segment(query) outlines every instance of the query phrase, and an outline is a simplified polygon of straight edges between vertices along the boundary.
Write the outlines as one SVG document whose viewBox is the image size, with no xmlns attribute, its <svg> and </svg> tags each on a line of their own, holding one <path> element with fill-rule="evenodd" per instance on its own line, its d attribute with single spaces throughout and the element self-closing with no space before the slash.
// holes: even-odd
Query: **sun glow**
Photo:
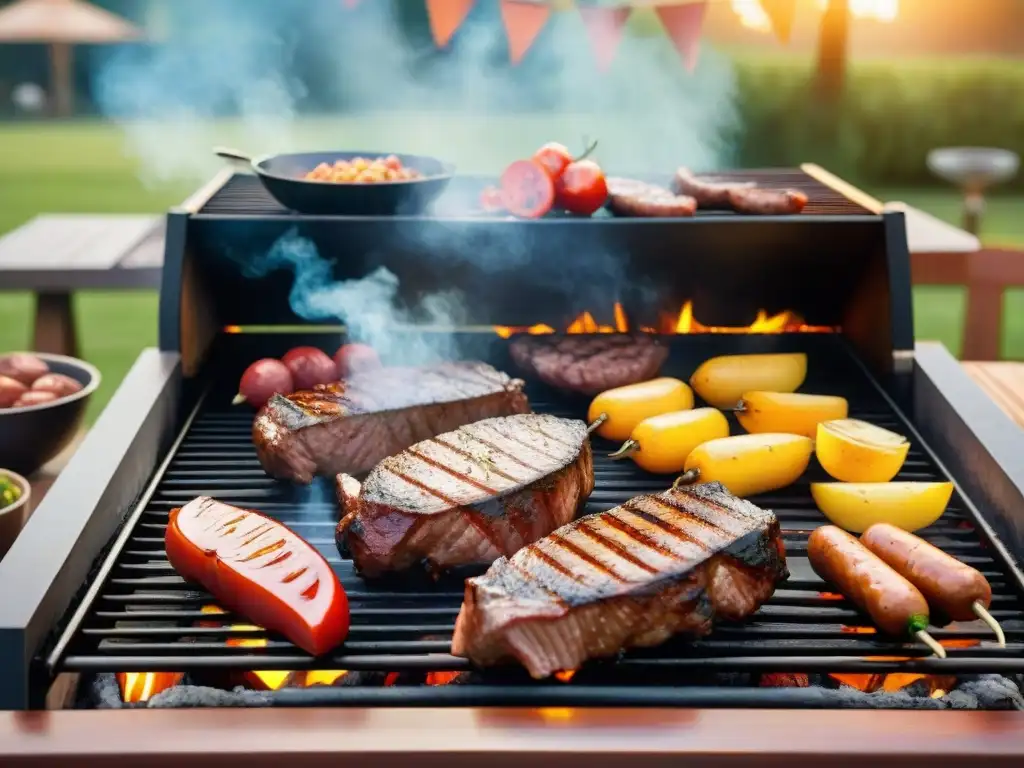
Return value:
<svg viewBox="0 0 1024 768">
<path fill-rule="evenodd" d="M 893 23 L 899 15 L 899 0 L 847 0 L 851 17 L 855 19 L 871 20 L 883 23 Z M 759 0 L 731 0 L 731 7 L 743 27 L 756 31 L 769 33 L 772 29 L 772 21 Z M 816 0 L 819 9 L 823 11 L 828 7 L 829 0 Z"/>
</svg>

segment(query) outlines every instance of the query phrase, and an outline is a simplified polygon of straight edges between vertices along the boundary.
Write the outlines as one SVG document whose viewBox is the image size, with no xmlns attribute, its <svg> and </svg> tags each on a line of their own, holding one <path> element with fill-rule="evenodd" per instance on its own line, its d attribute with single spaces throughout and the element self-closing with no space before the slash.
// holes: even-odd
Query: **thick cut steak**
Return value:
<svg viewBox="0 0 1024 768">
<path fill-rule="evenodd" d="M 558 671 L 577 669 L 586 659 L 611 656 L 626 648 L 654 646 L 677 634 L 706 635 L 716 619 L 738 620 L 754 613 L 788 575 L 779 525 L 775 515 L 729 494 L 718 482 L 637 497 L 611 510 L 578 519 L 507 558 L 498 559 L 483 576 L 467 580 L 463 604 L 456 625 L 451 652 L 485 666 L 516 659 L 538 680 Z"/>
<path fill-rule="evenodd" d="M 253 425 L 253 441 L 261 464 L 271 476 L 306 484 L 316 475 L 333 476 L 341 472 L 360 473 L 367 471 L 385 457 L 397 453 L 419 441 L 483 418 L 530 412 L 529 402 L 522 391 L 523 383 L 481 362 L 439 364 L 416 368 L 383 368 L 356 374 L 340 382 L 285 396 L 274 395 L 258 414 Z"/>
<path fill-rule="evenodd" d="M 388 457 L 375 467 L 361 485 L 349 475 L 338 475 L 338 496 L 344 514 L 335 536 L 340 550 L 347 546 L 361 575 L 370 577 L 407 568 L 423 562 L 434 571 L 461 565 L 490 564 L 498 557 L 510 555 L 572 519 L 593 489 L 594 479 L 588 431 L 584 422 L 545 415 L 525 414 L 482 420 L 413 445 L 396 456 Z"/>
<path fill-rule="evenodd" d="M 649 334 L 582 334 L 565 336 L 545 335 L 521 335 L 510 343 L 510 353 L 515 363 L 525 374 L 537 377 L 554 388 L 594 396 L 608 389 L 648 380 L 657 376 L 668 355 L 668 348 Z"/>
</svg>

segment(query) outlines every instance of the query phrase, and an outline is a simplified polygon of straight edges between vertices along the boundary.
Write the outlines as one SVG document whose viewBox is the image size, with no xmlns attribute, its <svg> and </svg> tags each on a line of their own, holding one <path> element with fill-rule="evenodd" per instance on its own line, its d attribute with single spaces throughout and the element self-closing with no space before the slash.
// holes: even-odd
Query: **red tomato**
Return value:
<svg viewBox="0 0 1024 768">
<path fill-rule="evenodd" d="M 382 367 L 380 360 L 375 350 L 366 345 L 355 343 L 342 345 L 336 352 L 334 358 L 338 378 L 344 378 L 353 373 Z"/>
<path fill-rule="evenodd" d="M 501 191 L 498 187 L 488 186 L 482 192 L 480 198 L 480 205 L 483 210 L 489 212 L 498 212 L 504 209 L 504 205 Z"/>
<path fill-rule="evenodd" d="M 602 169 L 591 160 L 582 160 L 570 164 L 559 179 L 558 188 L 558 197 L 560 205 L 570 212 L 581 215 L 589 215 L 600 209 L 606 202 L 608 195 L 608 188 Z"/>
<path fill-rule="evenodd" d="M 293 378 L 290 370 L 284 363 L 276 359 L 264 358 L 253 363 L 247 368 L 240 379 L 239 392 L 231 403 L 237 405 L 246 402 L 256 408 L 262 407 L 274 394 L 289 394 L 295 390 Z"/>
<path fill-rule="evenodd" d="M 297 646 L 315 656 L 323 655 L 344 641 L 348 633 L 350 618 L 347 596 L 329 564 L 314 548 L 282 524 L 256 512 L 231 506 L 207 497 L 198 497 L 181 508 L 171 510 L 165 536 L 165 549 L 170 563 L 183 578 L 197 582 L 210 591 L 218 603 L 266 629 L 280 633 Z"/>
<path fill-rule="evenodd" d="M 540 218 L 551 210 L 555 197 L 555 184 L 545 167 L 533 160 L 520 160 L 511 164 L 502 175 L 500 185 L 504 207 L 511 213 L 522 218 Z"/>
<path fill-rule="evenodd" d="M 553 179 L 557 179 L 574 159 L 568 148 L 558 142 L 549 142 L 541 147 L 533 156 L 533 160 L 545 168 Z"/>
<path fill-rule="evenodd" d="M 294 348 L 283 356 L 282 361 L 291 372 L 296 390 L 308 390 L 319 384 L 327 384 L 337 380 L 336 367 L 333 360 L 320 349 L 306 346 Z"/>
</svg>

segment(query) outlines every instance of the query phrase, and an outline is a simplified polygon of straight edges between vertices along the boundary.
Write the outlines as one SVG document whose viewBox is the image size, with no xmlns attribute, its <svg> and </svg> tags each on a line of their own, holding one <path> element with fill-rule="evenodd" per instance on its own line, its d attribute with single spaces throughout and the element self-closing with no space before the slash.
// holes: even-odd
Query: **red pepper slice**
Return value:
<svg viewBox="0 0 1024 768">
<path fill-rule="evenodd" d="M 256 512 L 231 506 L 207 497 L 198 497 L 181 508 L 171 510 L 165 536 L 165 548 L 170 563 L 181 576 L 199 583 L 213 594 L 220 604 L 268 630 L 279 632 L 297 646 L 315 656 L 323 655 L 344 641 L 349 629 L 350 618 L 347 596 L 329 564 L 314 548 L 282 524 Z"/>
<path fill-rule="evenodd" d="M 500 187 L 505 208 L 514 215 L 525 218 L 540 218 L 551 210 L 555 199 L 555 188 L 553 180 L 545 168 L 539 163 L 533 160 L 519 160 L 508 166 L 500 178 Z"/>
</svg>

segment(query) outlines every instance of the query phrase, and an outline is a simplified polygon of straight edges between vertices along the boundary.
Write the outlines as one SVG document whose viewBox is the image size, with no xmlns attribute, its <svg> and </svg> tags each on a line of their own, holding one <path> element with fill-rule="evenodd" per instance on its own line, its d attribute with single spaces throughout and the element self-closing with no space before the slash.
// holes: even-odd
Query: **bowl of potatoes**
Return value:
<svg viewBox="0 0 1024 768">
<path fill-rule="evenodd" d="M 15 352 L 0 355 L 0 466 L 25 475 L 30 475 L 56 456 L 72 441 L 81 426 L 88 400 L 99 385 L 102 376 L 95 367 L 79 359 L 55 354 Z"/>
</svg>

